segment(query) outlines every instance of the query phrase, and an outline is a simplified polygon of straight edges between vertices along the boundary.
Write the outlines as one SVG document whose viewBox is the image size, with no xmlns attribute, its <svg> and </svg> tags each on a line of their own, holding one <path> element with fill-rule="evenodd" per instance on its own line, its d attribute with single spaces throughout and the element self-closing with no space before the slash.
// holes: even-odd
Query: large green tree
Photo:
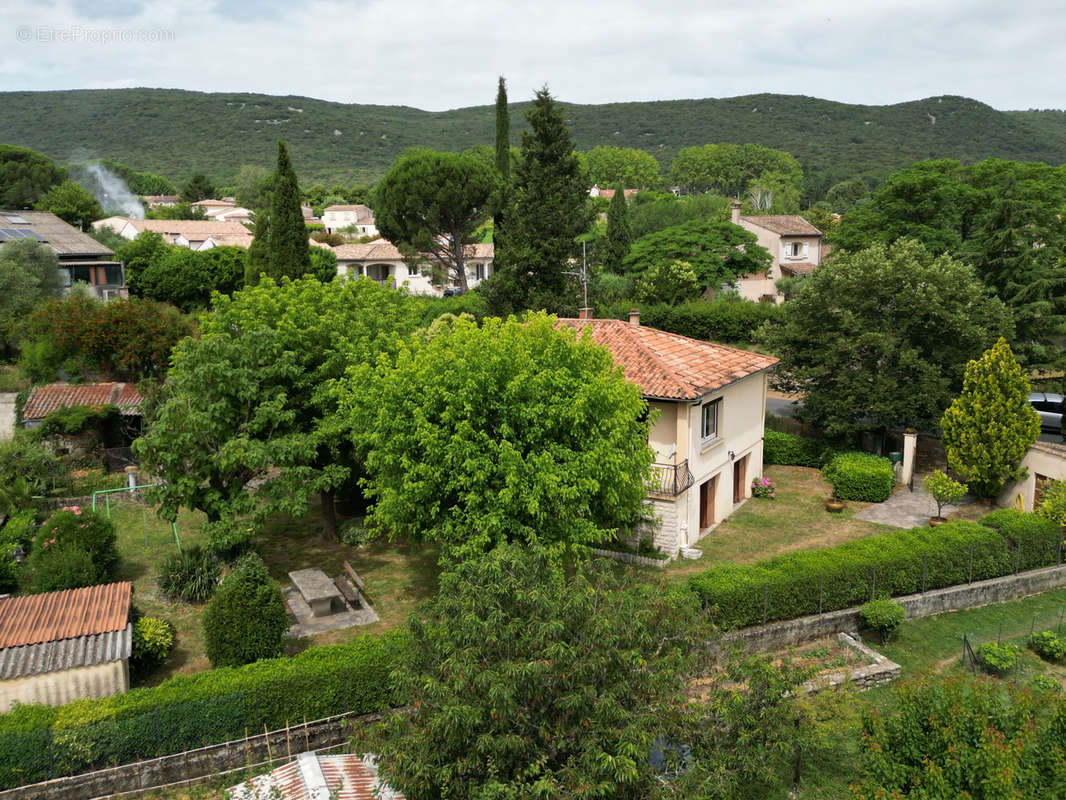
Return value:
<svg viewBox="0 0 1066 800">
<path fill-rule="evenodd" d="M 230 294 L 243 287 L 246 252 L 241 248 L 230 246 L 217 247 L 199 253 L 186 248 L 162 245 L 146 267 L 138 270 L 130 291 L 140 296 L 174 305 L 187 313 L 206 308 L 214 291 Z"/>
<path fill-rule="evenodd" d="M 949 466 L 980 496 L 993 497 L 999 493 L 1008 479 L 1017 481 L 1021 476 L 1018 467 L 1027 450 L 1040 435 L 1040 416 L 1027 401 L 1031 386 L 1005 339 L 1000 338 L 994 346 L 967 365 L 961 393 L 946 410 L 941 421 L 942 438 Z"/>
<path fill-rule="evenodd" d="M 703 220 L 694 220 L 647 235 L 634 242 L 622 263 L 626 272 L 639 276 L 652 267 L 672 261 L 683 261 L 689 263 L 695 273 L 701 288 L 719 289 L 723 284 L 732 284 L 739 276 L 756 273 L 763 273 L 769 268 L 772 259 L 768 251 L 758 244 L 754 234 L 732 223 Z"/>
<path fill-rule="evenodd" d="M 206 199 L 214 198 L 216 191 L 215 187 L 203 173 L 196 173 L 183 188 L 181 194 L 181 200 L 187 203 L 191 203 Z"/>
<path fill-rule="evenodd" d="M 890 248 L 880 245 L 832 259 L 809 276 L 805 289 L 785 306 L 782 323 L 769 329 L 765 342 L 782 360 L 771 382 L 783 390 L 805 394 L 800 416 L 835 437 L 863 430 L 883 430 L 886 426 L 933 427 L 961 387 L 966 364 L 1010 330 L 1009 312 L 999 300 L 989 296 L 969 266 L 946 256 L 935 257 L 918 242 L 903 239 Z"/>
<path fill-rule="evenodd" d="M 62 183 L 66 177 L 66 172 L 46 156 L 28 148 L 5 144 L 0 144 L 0 209 L 27 209 L 34 206 L 50 187 Z"/>
<path fill-rule="evenodd" d="M 269 233 L 269 275 L 277 281 L 284 277 L 298 278 L 312 271 L 310 257 L 308 236 L 301 208 L 301 196 L 295 173 L 284 142 L 279 141 L 274 186 L 270 202 Z"/>
<path fill-rule="evenodd" d="M 490 215 L 491 205 L 497 186 L 495 171 L 476 158 L 464 154 L 444 153 L 423 149 L 412 149 L 399 158 L 376 188 L 375 223 L 383 236 L 413 254 L 426 253 L 464 293 L 468 288 L 466 262 L 469 246 L 474 243 L 473 233 Z"/>
<path fill-rule="evenodd" d="M 89 230 L 92 222 L 104 217 L 103 209 L 93 196 L 79 185 L 70 181 L 65 181 L 60 184 L 49 188 L 34 207 L 38 210 L 50 212 L 83 231 Z"/>
<path fill-rule="evenodd" d="M 0 340 L 6 344 L 14 337 L 16 323 L 33 309 L 42 299 L 58 297 L 60 290 L 57 256 L 51 248 L 36 241 L 26 239 L 4 243 L 0 248 Z"/>
<path fill-rule="evenodd" d="M 269 205 L 269 197 L 272 190 L 272 176 L 268 169 L 259 165 L 242 165 L 239 170 L 236 178 L 235 193 L 235 201 L 236 205 L 255 210 L 266 209 Z"/>
<path fill-rule="evenodd" d="M 278 285 L 269 278 L 230 297 L 215 295 L 210 313 L 201 318 L 198 338 L 184 340 L 174 351 L 173 364 L 157 408 L 149 415 L 147 431 L 134 447 L 146 465 L 167 482 L 160 492 L 162 514 L 172 519 L 180 507 L 201 509 L 213 523 L 252 516 L 253 521 L 276 509 L 302 513 L 310 496 L 321 494 L 326 538 L 335 535 L 334 493 L 353 480 L 362 457 L 347 419 L 366 404 L 377 407 L 375 367 L 396 352 L 398 336 L 408 333 L 414 324 L 409 298 L 367 280 L 323 283 L 310 276 Z M 334 383 L 346 376 L 346 413 L 340 414 Z M 245 487 L 252 478 L 267 479 L 254 495 Z"/>
<path fill-rule="evenodd" d="M 596 543 L 640 517 L 650 461 L 643 401 L 638 387 L 626 382 L 608 352 L 557 327 L 553 318 L 540 313 L 524 321 L 487 318 L 481 327 L 465 318 L 402 351 L 396 367 L 384 376 L 373 420 L 352 423 L 355 429 L 371 429 L 368 489 L 375 502 L 369 521 L 379 532 L 420 535 L 458 549 L 481 552 L 502 541 Z"/>
<path fill-rule="evenodd" d="M 527 309 L 546 309 L 550 311 L 576 308 L 578 295 L 566 273 L 571 270 L 570 262 L 577 254 L 576 238 L 589 229 L 593 214 L 588 195 L 590 185 L 582 170 L 562 111 L 546 89 L 539 90 L 526 114 L 531 130 L 522 132 L 522 154 L 516 169 L 506 212 L 506 247 L 495 255 L 493 278 L 485 290 L 493 312 L 502 313 Z"/>
<path fill-rule="evenodd" d="M 707 619 L 687 592 L 669 592 L 600 563 L 580 563 L 568 569 L 545 550 L 510 543 L 442 575 L 440 590 L 411 620 L 411 650 L 393 675 L 412 710 L 392 717 L 368 742 L 380 754 L 383 777 L 410 800 L 513 798 L 574 798 L 761 797 L 778 788 L 796 719 L 788 693 L 794 686 L 793 676 L 752 657 L 724 660 L 716 674 L 701 681 L 698 700 L 686 691 L 690 681 L 708 674 L 707 643 L 714 638 Z"/>
<path fill-rule="evenodd" d="M 661 183 L 660 165 L 652 155 L 643 150 L 610 146 L 597 146 L 588 151 L 578 154 L 590 182 L 604 188 L 616 186 L 633 189 L 646 189 L 653 188 Z"/>
<path fill-rule="evenodd" d="M 793 154 L 754 144 L 742 144 L 723 143 L 681 148 L 671 165 L 669 173 L 670 180 L 691 192 L 712 192 L 733 197 L 741 197 L 758 181 L 773 181 L 797 190 L 802 190 L 803 172 Z"/>
</svg>

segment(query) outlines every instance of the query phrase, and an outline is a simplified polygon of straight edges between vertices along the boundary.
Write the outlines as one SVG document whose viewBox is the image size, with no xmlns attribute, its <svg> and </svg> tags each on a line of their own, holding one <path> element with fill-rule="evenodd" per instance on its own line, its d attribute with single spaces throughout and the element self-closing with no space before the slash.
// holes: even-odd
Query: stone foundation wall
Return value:
<svg viewBox="0 0 1066 800">
<path fill-rule="evenodd" d="M 683 494 L 677 499 L 672 501 L 668 500 L 653 499 L 651 503 L 652 511 L 655 516 L 653 543 L 659 550 L 672 558 L 676 558 L 680 547 L 679 518 L 679 507 L 683 508 L 687 495 Z"/>
</svg>

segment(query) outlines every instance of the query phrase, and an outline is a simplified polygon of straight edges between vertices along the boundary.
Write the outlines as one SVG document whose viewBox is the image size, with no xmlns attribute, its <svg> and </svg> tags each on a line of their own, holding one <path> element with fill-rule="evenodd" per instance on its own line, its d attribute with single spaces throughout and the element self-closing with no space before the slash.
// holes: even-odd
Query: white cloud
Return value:
<svg viewBox="0 0 1066 800">
<path fill-rule="evenodd" d="M 408 105 L 433 110 L 492 103 L 497 74 L 507 76 L 512 100 L 525 99 L 546 82 L 563 101 L 590 103 L 783 92 L 867 104 L 898 102 L 936 94 L 964 94 L 999 108 L 1062 107 L 1060 80 L 1066 61 L 1053 37 L 1066 20 L 1066 9 L 1048 0 L 1007 4 L 967 0 L 911 1 L 767 0 L 754 6 L 731 2 L 602 0 L 513 4 L 449 0 L 316 0 L 303 6 L 278 1 L 255 4 L 242 0 L 126 0 L 104 6 L 84 0 L 65 0 L 49 6 L 17 0 L 0 9 L 0 86 L 6 90 L 139 86 L 302 95 L 344 102 Z"/>
</svg>

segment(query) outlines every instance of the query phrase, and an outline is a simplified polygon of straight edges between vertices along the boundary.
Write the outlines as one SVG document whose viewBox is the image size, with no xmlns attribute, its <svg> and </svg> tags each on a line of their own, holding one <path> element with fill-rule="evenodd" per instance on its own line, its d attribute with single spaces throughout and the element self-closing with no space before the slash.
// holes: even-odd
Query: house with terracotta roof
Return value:
<svg viewBox="0 0 1066 800">
<path fill-rule="evenodd" d="M 143 400 L 133 383 L 110 382 L 83 384 L 72 384 L 58 382 L 32 388 L 22 408 L 23 427 L 30 429 L 38 427 L 47 415 L 55 410 L 77 406 L 86 406 L 97 409 L 112 405 L 118 408 L 120 416 L 128 418 L 137 418 L 138 427 Z"/>
<path fill-rule="evenodd" d="M 115 258 L 114 252 L 85 233 L 49 212 L 20 210 L 16 211 L 0 211 L 0 249 L 8 242 L 24 239 L 36 240 L 55 252 L 59 263 L 60 282 L 66 289 L 76 282 L 88 284 L 100 299 L 108 300 L 127 296 L 123 264 Z"/>
<path fill-rule="evenodd" d="M 338 274 L 351 278 L 366 276 L 384 286 L 390 280 L 398 287 L 404 286 L 413 294 L 429 294 L 440 296 L 447 287 L 442 281 L 434 282 L 433 260 L 424 255 L 418 267 L 407 262 L 399 249 L 388 240 L 380 239 L 372 242 L 339 245 L 333 248 L 338 260 Z M 467 246 L 465 254 L 468 285 L 472 289 L 492 274 L 494 252 L 492 243 L 479 243 Z"/>
<path fill-rule="evenodd" d="M 341 800 L 404 800 L 404 795 L 390 788 L 379 776 L 376 760 L 372 755 L 342 754 L 329 755 L 308 751 L 299 754 L 296 759 L 266 774 L 260 775 L 228 789 L 227 794 L 233 800 L 259 800 L 263 798 L 276 798 L 280 800 L 327 800 L 332 797 Z"/>
<path fill-rule="evenodd" d="M 129 581 L 40 594 L 0 598 L 0 714 L 9 711 L 14 703 L 60 705 L 82 698 L 106 697 L 129 689 L 128 660 L 131 654 L 132 632 L 130 613 L 132 585 Z"/>
<path fill-rule="evenodd" d="M 249 229 L 239 222 L 215 220 L 163 220 L 135 219 L 123 217 L 109 217 L 92 223 L 95 230 L 106 227 L 128 240 L 132 240 L 145 231 L 152 231 L 160 234 L 166 243 L 201 251 L 218 246 L 229 245 L 247 248 L 254 237 Z"/>
<path fill-rule="evenodd" d="M 614 319 L 560 319 L 558 324 L 568 326 L 608 349 L 628 380 L 639 385 L 654 420 L 649 435 L 649 445 L 656 453 L 649 499 L 656 518 L 654 544 L 672 558 L 707 534 L 751 494 L 751 481 L 762 474 L 765 407 L 768 373 L 779 360 L 773 357 L 641 326 L 638 312 L 632 311 L 628 322 Z"/>
<path fill-rule="evenodd" d="M 379 236 L 372 210 L 364 204 L 355 204 L 353 205 L 332 205 L 323 209 L 322 223 L 328 233 L 336 233 L 345 229 L 349 229 L 360 236 Z"/>
<path fill-rule="evenodd" d="M 738 291 L 743 298 L 755 301 L 783 302 L 784 296 L 777 290 L 775 282 L 783 277 L 808 275 L 820 266 L 822 259 L 822 232 L 801 216 L 797 215 L 740 215 L 740 201 L 733 200 L 731 221 L 756 235 L 758 244 L 766 248 L 773 257 L 769 274 L 743 276 L 737 281 Z"/>
</svg>

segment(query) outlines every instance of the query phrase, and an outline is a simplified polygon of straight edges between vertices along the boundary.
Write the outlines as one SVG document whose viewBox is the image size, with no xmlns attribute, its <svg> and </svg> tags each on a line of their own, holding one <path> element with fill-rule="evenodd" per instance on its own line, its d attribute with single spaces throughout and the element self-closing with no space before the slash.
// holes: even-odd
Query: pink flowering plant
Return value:
<svg viewBox="0 0 1066 800">
<path fill-rule="evenodd" d="M 757 477 L 752 481 L 751 488 L 752 496 L 757 498 L 772 499 L 776 498 L 776 483 L 765 477 Z"/>
<path fill-rule="evenodd" d="M 118 562 L 118 554 L 114 524 L 102 514 L 96 514 L 76 506 L 67 506 L 53 513 L 42 525 L 36 536 L 36 544 L 41 551 L 50 548 L 66 549 L 73 547 L 87 552 L 95 568 L 99 580 L 104 581 L 112 579 Z"/>
</svg>

